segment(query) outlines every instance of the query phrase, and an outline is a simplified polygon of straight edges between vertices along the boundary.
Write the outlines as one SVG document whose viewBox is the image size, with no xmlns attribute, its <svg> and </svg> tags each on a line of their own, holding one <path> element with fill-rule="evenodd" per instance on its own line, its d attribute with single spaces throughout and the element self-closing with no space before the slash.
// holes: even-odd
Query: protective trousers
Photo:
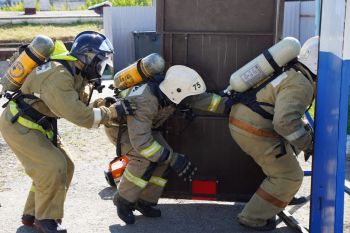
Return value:
<svg viewBox="0 0 350 233">
<path fill-rule="evenodd" d="M 26 173 L 31 177 L 33 184 L 30 190 L 24 210 L 24 214 L 32 215 L 39 219 L 59 219 L 63 218 L 64 203 L 67 190 L 71 182 L 74 170 L 74 164 L 65 151 L 61 146 L 55 147 L 51 141 L 44 134 L 37 130 L 30 129 L 23 126 L 16 122 L 12 124 L 9 120 L 13 117 L 8 108 L 6 108 L 3 113 L 0 119 L 0 130 L 4 139 L 19 159 L 24 168 Z"/>
<path fill-rule="evenodd" d="M 252 157 L 257 164 L 261 167 L 263 172 L 267 176 L 258 189 L 239 215 L 238 218 L 243 223 L 255 227 L 263 226 L 266 224 L 266 220 L 273 217 L 285 208 L 301 186 L 303 178 L 303 172 L 299 164 L 291 146 L 284 142 L 286 151 L 286 153 L 281 155 L 281 141 L 278 139 L 248 136 L 236 132 L 231 129 L 231 134 L 242 150 Z"/>
<path fill-rule="evenodd" d="M 133 151 L 128 154 L 129 162 L 121 180 L 118 186 L 118 195 L 126 200 L 131 203 L 134 203 L 140 200 L 146 201 L 153 204 L 157 204 L 160 197 L 167 182 L 167 181 L 163 176 L 169 165 L 164 163 L 155 163 L 148 160 L 134 151 Z M 154 139 L 160 144 L 165 147 L 170 148 L 162 136 L 160 132 L 154 132 L 153 135 Z"/>
</svg>

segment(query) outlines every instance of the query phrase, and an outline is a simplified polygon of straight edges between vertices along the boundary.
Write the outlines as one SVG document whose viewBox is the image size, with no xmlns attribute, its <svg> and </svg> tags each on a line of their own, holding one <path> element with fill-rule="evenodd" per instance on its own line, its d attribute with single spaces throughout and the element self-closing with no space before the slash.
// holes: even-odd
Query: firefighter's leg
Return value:
<svg viewBox="0 0 350 233">
<path fill-rule="evenodd" d="M 164 172 L 169 168 L 168 164 L 159 164 L 155 170 L 154 171 L 150 179 L 148 184 L 145 189 L 144 189 L 140 195 L 139 199 L 153 204 L 155 205 L 157 204 L 160 197 L 167 182 L 167 179 L 163 176 Z"/>
<path fill-rule="evenodd" d="M 164 176 L 164 172 L 168 170 L 169 165 L 162 163 L 158 163 L 157 166 L 152 175 L 147 186 L 142 192 L 139 199 L 155 205 L 156 205 L 160 197 L 167 182 L 167 180 Z M 170 150 L 172 150 L 171 148 L 163 137 L 160 132 L 155 132 L 154 131 L 153 136 L 162 146 L 166 147 Z"/>
<path fill-rule="evenodd" d="M 299 189 L 302 183 L 303 177 L 303 172 L 290 145 L 286 144 L 286 154 L 280 156 L 281 150 L 280 144 L 277 141 L 275 144 L 262 140 L 251 139 L 243 135 L 238 136 L 236 135 L 235 139 L 245 152 L 251 156 L 258 164 L 266 175 L 267 176 L 256 192 L 239 215 L 239 221 L 245 225 L 256 227 L 262 227 L 268 224 L 270 219 L 274 218 L 276 214 L 283 210 Z M 248 145 L 255 145 L 253 147 Z"/>
<path fill-rule="evenodd" d="M 135 222 L 135 218 L 132 212 L 135 207 L 135 204 L 139 197 L 142 191 L 147 185 L 150 178 L 155 168 L 155 164 L 141 157 L 135 156 L 129 156 L 129 162 L 124 172 L 120 182 L 117 188 L 118 190 L 113 200 L 114 203 L 117 207 L 118 215 L 124 222 L 128 224 L 132 224 Z"/>
<path fill-rule="evenodd" d="M 149 180 L 149 182 L 145 189 L 142 191 L 136 204 L 136 209 L 141 212 L 144 216 L 149 217 L 161 217 L 161 211 L 153 206 L 156 206 L 166 184 L 168 180 L 164 176 L 164 174 L 169 168 L 168 164 L 158 163 L 154 171 Z M 167 143 L 163 137 L 160 132 L 153 132 L 153 136 L 162 146 L 167 147 L 170 151 L 171 149 Z"/>
<path fill-rule="evenodd" d="M 153 206 L 156 206 L 165 186 L 168 180 L 164 178 L 164 172 L 167 171 L 167 170 L 169 166 L 166 164 L 159 164 L 153 173 L 146 188 L 142 191 L 136 204 L 136 209 L 141 212 L 144 216 L 149 217 L 161 217 L 161 211 Z"/>
<path fill-rule="evenodd" d="M 36 189 L 34 183 L 32 183 L 27 199 L 24 209 L 22 219 L 22 223 L 27 226 L 32 226 L 34 222 L 35 218 L 35 193 Z M 67 161 L 67 174 L 66 189 L 68 189 L 72 179 L 74 171 L 74 165 L 72 161 L 67 153 L 64 149 L 62 145 L 63 144 L 58 144 L 60 149 L 65 156 Z M 60 221 L 62 220 L 57 220 Z"/>
<path fill-rule="evenodd" d="M 27 226 L 33 226 L 33 225 L 35 218 L 35 185 L 36 184 L 32 183 L 25 205 L 22 218 L 22 223 Z"/>
<path fill-rule="evenodd" d="M 64 155 L 67 162 L 67 167 L 66 184 L 66 189 L 67 191 L 71 183 L 73 177 L 74 171 L 74 164 L 69 154 L 65 149 L 61 142 L 58 142 L 58 147 L 62 152 Z"/>
<path fill-rule="evenodd" d="M 8 120 L 12 118 L 10 113 L 6 109 L 2 115 L 0 122 L 0 129 L 3 137 L 22 164 L 26 172 L 32 179 L 35 184 L 35 217 L 38 219 L 61 219 L 63 216 L 63 208 L 66 192 L 67 170 L 67 161 L 64 154 L 61 150 L 54 146 L 50 140 L 45 137 L 47 136 L 36 130 L 32 130 L 25 127 L 16 122 L 13 124 Z"/>
</svg>

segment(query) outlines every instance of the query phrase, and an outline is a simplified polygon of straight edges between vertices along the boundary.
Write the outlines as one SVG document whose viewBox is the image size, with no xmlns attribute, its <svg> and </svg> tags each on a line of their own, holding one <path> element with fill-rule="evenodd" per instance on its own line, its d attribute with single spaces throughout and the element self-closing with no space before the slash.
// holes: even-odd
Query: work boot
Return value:
<svg viewBox="0 0 350 233">
<path fill-rule="evenodd" d="M 23 214 L 21 220 L 23 225 L 30 227 L 34 227 L 33 226 L 35 220 L 35 217 L 33 215 L 29 215 Z"/>
<path fill-rule="evenodd" d="M 30 227 L 33 227 L 34 226 L 35 216 L 31 215 L 23 214 L 21 220 L 23 225 Z M 62 224 L 62 219 L 57 219 L 59 220 L 55 220 L 60 224 Z"/>
<path fill-rule="evenodd" d="M 137 210 L 142 213 L 142 215 L 146 216 L 147 217 L 161 217 L 161 211 L 158 209 L 151 206 L 153 206 L 157 205 L 143 200 L 139 200 L 136 205 L 135 208 Z"/>
<path fill-rule="evenodd" d="M 118 195 L 115 195 L 113 201 L 117 208 L 117 213 L 120 219 L 124 221 L 127 224 L 134 224 L 135 222 L 135 217 L 133 213 L 133 212 L 135 205 L 134 203 L 131 203 L 126 200 Z"/>
<path fill-rule="evenodd" d="M 247 228 L 248 228 L 258 231 L 270 231 L 276 229 L 276 217 L 274 217 L 269 219 L 268 219 L 266 224 L 263 226 L 252 226 L 242 223 L 244 222 L 239 221 L 239 224 Z"/>
<path fill-rule="evenodd" d="M 62 227 L 56 220 L 50 219 L 39 220 L 35 219 L 35 227 L 42 233 L 67 233 L 67 230 Z"/>
</svg>

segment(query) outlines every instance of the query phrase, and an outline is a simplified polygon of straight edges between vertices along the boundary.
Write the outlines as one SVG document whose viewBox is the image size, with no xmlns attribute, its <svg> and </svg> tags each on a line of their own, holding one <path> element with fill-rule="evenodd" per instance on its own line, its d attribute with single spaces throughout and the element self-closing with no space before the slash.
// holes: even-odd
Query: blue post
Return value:
<svg viewBox="0 0 350 233">
<path fill-rule="evenodd" d="M 346 56 L 346 48 L 350 42 L 350 19 L 346 19 L 346 15 L 350 17 L 350 2 L 346 0 L 323 0 L 322 4 L 320 48 L 315 122 L 315 154 L 313 158 L 313 165 L 310 227 L 311 233 L 343 233 L 345 163 L 348 99 L 349 89 L 347 80 L 350 74 L 350 50 Z M 345 9 L 349 11 L 345 15 Z"/>
</svg>

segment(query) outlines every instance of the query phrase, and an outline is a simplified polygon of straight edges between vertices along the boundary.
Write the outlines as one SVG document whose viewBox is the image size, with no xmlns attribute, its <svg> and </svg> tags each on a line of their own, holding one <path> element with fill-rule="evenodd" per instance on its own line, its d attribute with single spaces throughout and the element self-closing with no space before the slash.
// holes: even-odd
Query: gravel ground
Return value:
<svg viewBox="0 0 350 233">
<path fill-rule="evenodd" d="M 185 232 L 197 233 L 210 232 L 230 233 L 235 232 L 251 232 L 240 227 L 234 219 L 243 207 L 243 203 L 215 202 L 168 199 L 161 199 L 159 205 L 163 215 L 160 219 L 151 219 L 138 216 L 136 225 L 127 226 L 117 217 L 116 210 L 111 200 L 115 189 L 108 186 L 104 178 L 103 171 L 114 154 L 114 148 L 108 141 L 102 128 L 91 130 L 78 127 L 64 120 L 59 120 L 59 127 L 63 142 L 75 162 L 76 171 L 66 200 L 64 224 L 71 233 L 102 233 L 106 232 L 119 233 L 142 233 L 159 233 L 166 232 L 170 233 Z M 0 220 L 0 233 L 8 233 L 35 233 L 35 230 L 21 225 L 20 218 L 27 193 L 31 184 L 30 180 L 25 174 L 21 165 L 0 135 Z M 308 226 L 309 220 L 309 205 L 305 205 L 294 214 L 295 218 L 304 226 Z M 345 215 L 344 232 L 350 232 L 350 196 L 345 193 Z M 298 195 L 308 195 L 310 191 L 310 177 L 306 177 Z M 273 233 L 288 233 L 293 231 L 281 223 Z M 304 169 L 310 169 L 311 163 L 302 162 Z M 350 164 L 348 164 L 348 171 L 347 178 L 350 179 Z M 1 98 L 0 105 L 5 101 Z"/>
</svg>

